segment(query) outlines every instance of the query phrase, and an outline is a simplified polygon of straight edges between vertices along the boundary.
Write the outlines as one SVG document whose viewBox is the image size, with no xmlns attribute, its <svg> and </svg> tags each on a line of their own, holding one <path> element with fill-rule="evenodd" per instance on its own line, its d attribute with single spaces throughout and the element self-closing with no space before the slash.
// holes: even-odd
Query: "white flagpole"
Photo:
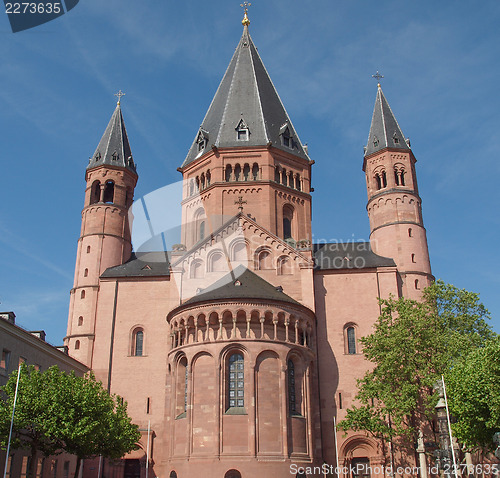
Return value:
<svg viewBox="0 0 500 478">
<path fill-rule="evenodd" d="M 12 435 L 13 425 L 14 418 L 18 392 L 20 376 L 21 366 L 19 363 L 18 372 L 16 386 L 13 406 L 13 410 L 11 420 L 9 435 L 8 443 L 5 460 L 5 464 L 3 478 L 5 478 L 7 473 L 8 462 L 10 449 L 10 444 Z"/>
<path fill-rule="evenodd" d="M 146 468 L 146 478 L 148 478 L 149 461 L 150 447 L 150 420 L 148 420 L 148 428 L 147 447 Z"/>
<path fill-rule="evenodd" d="M 457 472 L 456 459 L 453 444 L 453 440 L 449 412 L 447 398 L 445 384 L 444 380 L 444 376 L 442 374 L 442 378 L 443 390 L 445 402 L 447 418 L 448 428 L 450 440 L 450 443 L 452 454 L 454 469 L 455 476 L 457 476 Z"/>
<path fill-rule="evenodd" d="M 337 437 L 336 422 L 336 418 L 334 415 L 333 420 L 334 430 L 335 438 L 336 458 L 336 474 L 338 478 L 340 478 L 339 470 L 340 470 L 339 466 L 338 449 Z"/>
</svg>

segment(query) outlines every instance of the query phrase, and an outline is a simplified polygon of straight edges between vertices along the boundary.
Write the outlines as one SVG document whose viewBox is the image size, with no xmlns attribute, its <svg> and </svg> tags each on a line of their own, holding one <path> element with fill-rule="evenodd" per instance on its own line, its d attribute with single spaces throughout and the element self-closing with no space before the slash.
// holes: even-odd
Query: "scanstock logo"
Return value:
<svg viewBox="0 0 500 478">
<path fill-rule="evenodd" d="M 4 0 L 5 10 L 10 22 L 11 28 L 14 33 L 33 28 L 57 18 L 68 12 L 78 4 L 80 0 L 42 0 L 20 1 L 12 1 Z"/>
</svg>

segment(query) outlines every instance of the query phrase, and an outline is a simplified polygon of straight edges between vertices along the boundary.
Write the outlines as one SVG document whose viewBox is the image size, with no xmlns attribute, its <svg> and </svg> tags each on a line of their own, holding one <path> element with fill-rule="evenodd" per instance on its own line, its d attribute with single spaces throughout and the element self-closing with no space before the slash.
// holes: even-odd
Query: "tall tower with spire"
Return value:
<svg viewBox="0 0 500 478">
<path fill-rule="evenodd" d="M 183 225 L 182 241 L 189 249 L 207 234 L 221 226 L 225 219 L 238 213 L 238 197 L 246 201 L 245 213 L 250 215 L 262 226 L 280 238 L 294 242 L 311 239 L 311 210 L 310 183 L 312 162 L 303 146 L 259 55 L 248 30 L 249 20 L 245 11 L 242 36 L 231 61 L 180 170 L 184 178 Z"/>
<path fill-rule="evenodd" d="M 95 328 L 97 296 L 100 276 L 107 268 L 121 264 L 130 258 L 132 248 L 131 243 L 131 235 L 128 211 L 133 201 L 134 189 L 138 179 L 120 106 L 120 97 L 123 95 L 120 90 L 117 106 L 97 147 L 87 166 L 85 175 L 86 187 L 80 237 L 78 241 L 74 285 L 70 293 L 70 304 L 66 345 L 70 346 L 73 356 L 87 365 L 91 367 Z"/>
<path fill-rule="evenodd" d="M 431 271 L 426 235 L 422 215 L 422 201 L 419 195 L 415 165 L 416 159 L 411 149 L 409 140 L 405 138 L 399 125 L 384 95 L 379 82 L 367 145 L 365 151 L 363 169 L 366 175 L 368 198 L 367 208 L 371 230 L 370 241 L 374 252 L 382 256 L 393 258 L 398 268 L 399 276 L 399 293 L 408 298 L 420 299 L 422 290 L 430 284 L 433 278 Z"/>
</svg>

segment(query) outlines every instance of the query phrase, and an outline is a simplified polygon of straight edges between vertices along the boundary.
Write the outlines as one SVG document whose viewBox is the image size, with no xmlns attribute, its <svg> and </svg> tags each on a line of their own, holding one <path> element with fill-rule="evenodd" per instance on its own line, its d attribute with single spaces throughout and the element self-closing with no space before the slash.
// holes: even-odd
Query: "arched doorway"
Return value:
<svg viewBox="0 0 500 478">
<path fill-rule="evenodd" d="M 230 469 L 232 470 L 227 471 L 225 475 L 224 474 L 224 478 L 242 478 L 241 473 L 238 471 L 234 469 Z"/>
</svg>

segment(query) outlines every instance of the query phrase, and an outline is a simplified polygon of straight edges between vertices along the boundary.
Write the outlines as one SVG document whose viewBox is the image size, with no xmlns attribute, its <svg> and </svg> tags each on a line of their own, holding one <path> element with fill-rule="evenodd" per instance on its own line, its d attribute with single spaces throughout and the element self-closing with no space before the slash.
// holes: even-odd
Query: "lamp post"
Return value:
<svg viewBox="0 0 500 478">
<path fill-rule="evenodd" d="M 442 393 L 442 389 L 439 389 L 440 397 L 436 407 L 437 422 L 439 438 L 439 449 L 435 451 L 437 465 L 441 475 L 447 478 L 451 478 L 451 445 L 447 428 L 447 424 L 446 405 Z"/>
</svg>

